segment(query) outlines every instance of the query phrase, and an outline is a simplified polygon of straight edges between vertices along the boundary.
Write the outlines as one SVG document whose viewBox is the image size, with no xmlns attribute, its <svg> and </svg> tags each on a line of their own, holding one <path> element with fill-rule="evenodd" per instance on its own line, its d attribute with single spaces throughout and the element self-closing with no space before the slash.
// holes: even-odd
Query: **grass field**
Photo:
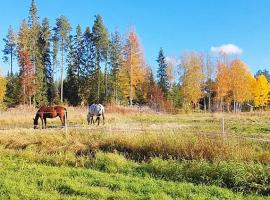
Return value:
<svg viewBox="0 0 270 200">
<path fill-rule="evenodd" d="M 86 123 L 86 109 L 80 108 L 68 108 L 68 135 L 65 134 L 65 129 L 57 128 L 42 129 L 34 130 L 31 125 L 35 110 L 14 110 L 0 113 L 0 199 L 270 199 L 270 141 L 270 127 L 269 123 L 270 117 L 269 113 L 213 114 L 196 113 L 188 114 L 163 114 L 125 110 L 119 113 L 107 113 L 105 125 L 89 127 Z M 221 137 L 221 120 L 224 115 L 226 137 Z M 60 125 L 60 119 L 55 119 L 48 122 L 50 126 Z"/>
</svg>

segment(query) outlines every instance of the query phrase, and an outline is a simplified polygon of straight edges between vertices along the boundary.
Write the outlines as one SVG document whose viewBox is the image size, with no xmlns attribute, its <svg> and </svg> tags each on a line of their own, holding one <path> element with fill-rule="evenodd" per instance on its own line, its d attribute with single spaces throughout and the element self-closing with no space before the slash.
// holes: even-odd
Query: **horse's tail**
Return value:
<svg viewBox="0 0 270 200">
<path fill-rule="evenodd" d="M 103 106 L 102 107 L 102 114 L 103 120 L 103 124 L 105 124 L 105 120 L 104 122 L 105 118 L 104 114 L 105 110 Z"/>
</svg>

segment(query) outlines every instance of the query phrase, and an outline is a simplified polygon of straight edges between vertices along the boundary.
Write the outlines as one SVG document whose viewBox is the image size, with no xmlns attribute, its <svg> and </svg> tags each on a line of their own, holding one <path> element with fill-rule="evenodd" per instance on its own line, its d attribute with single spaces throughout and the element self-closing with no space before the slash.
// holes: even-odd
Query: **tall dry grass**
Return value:
<svg viewBox="0 0 270 200">
<path fill-rule="evenodd" d="M 71 152 L 78 156 L 93 155 L 96 151 L 101 150 L 107 152 L 119 152 L 125 155 L 128 159 L 132 159 L 138 161 L 146 161 L 153 157 L 160 157 L 166 159 L 171 158 L 181 160 L 197 160 L 204 159 L 209 161 L 220 160 L 233 160 L 258 162 L 266 164 L 270 164 L 270 148 L 269 144 L 232 139 L 224 141 L 221 137 L 208 137 L 204 135 L 184 135 L 172 133 L 153 133 L 149 132 L 133 133 L 108 133 L 100 131 L 91 132 L 87 130 L 72 130 L 66 139 L 64 131 L 55 132 L 55 130 L 32 131 L 24 130 L 6 131 L 0 135 L 0 145 L 9 149 L 31 149 L 35 151 L 50 154 L 64 152 Z"/>
</svg>

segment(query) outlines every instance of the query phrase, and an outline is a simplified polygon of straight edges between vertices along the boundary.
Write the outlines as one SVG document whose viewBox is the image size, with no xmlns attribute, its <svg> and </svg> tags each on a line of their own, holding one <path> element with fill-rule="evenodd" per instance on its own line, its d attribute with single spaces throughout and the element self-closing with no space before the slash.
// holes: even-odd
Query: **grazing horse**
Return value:
<svg viewBox="0 0 270 200">
<path fill-rule="evenodd" d="M 100 117 L 102 114 L 103 120 L 103 125 L 104 123 L 105 118 L 104 115 L 105 110 L 103 106 L 104 105 L 98 104 L 93 104 L 89 106 L 89 108 L 87 116 L 88 126 L 90 122 L 92 124 L 94 124 L 97 120 L 98 122 L 98 126 L 100 122 Z M 93 117 L 96 116 L 97 116 L 96 121 L 94 121 Z"/>
<path fill-rule="evenodd" d="M 33 119 L 34 125 L 34 129 L 36 129 L 38 125 L 38 120 L 40 117 L 42 124 L 42 128 L 47 128 L 46 127 L 47 123 L 46 119 L 49 118 L 54 118 L 59 117 L 61 121 L 63 127 L 65 124 L 65 112 L 67 112 L 66 108 L 65 108 L 62 106 L 42 106 L 37 112 L 35 118 Z M 45 123 L 45 127 L 44 126 Z"/>
</svg>

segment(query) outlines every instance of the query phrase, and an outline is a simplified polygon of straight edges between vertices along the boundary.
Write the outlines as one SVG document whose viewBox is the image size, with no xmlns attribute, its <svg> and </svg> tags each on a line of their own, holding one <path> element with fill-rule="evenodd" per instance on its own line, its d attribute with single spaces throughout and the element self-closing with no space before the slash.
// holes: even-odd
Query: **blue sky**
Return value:
<svg viewBox="0 0 270 200">
<path fill-rule="evenodd" d="M 143 46 L 146 59 L 149 64 L 155 69 L 157 65 L 156 60 L 160 46 L 164 49 L 166 56 L 179 57 L 182 51 L 197 51 L 210 52 L 212 47 L 218 47 L 224 44 L 234 44 L 242 50 L 240 57 L 249 65 L 252 72 L 254 73 L 259 69 L 265 68 L 269 70 L 270 62 L 270 1 L 266 0 L 188 0 L 184 1 L 178 0 L 170 0 L 166 1 L 156 0 L 80 0 L 73 1 L 63 0 L 36 0 L 38 11 L 40 18 L 48 17 L 50 21 L 50 25 L 54 26 L 56 18 L 62 15 L 67 16 L 71 23 L 74 29 L 77 24 L 81 24 L 82 28 L 93 25 L 94 15 L 99 14 L 103 16 L 106 27 L 111 32 L 117 28 L 121 33 L 126 34 L 130 26 L 135 27 Z M 31 0 L 0 0 L 1 4 L 0 25 L 0 48 L 3 49 L 3 44 L 2 39 L 6 35 L 9 25 L 13 26 L 17 31 L 23 18 L 27 18 Z M 1 58 L 0 64 L 6 73 L 8 69 L 8 65 L 3 63 Z M 2 58 L 2 50 L 0 56 Z"/>
</svg>

